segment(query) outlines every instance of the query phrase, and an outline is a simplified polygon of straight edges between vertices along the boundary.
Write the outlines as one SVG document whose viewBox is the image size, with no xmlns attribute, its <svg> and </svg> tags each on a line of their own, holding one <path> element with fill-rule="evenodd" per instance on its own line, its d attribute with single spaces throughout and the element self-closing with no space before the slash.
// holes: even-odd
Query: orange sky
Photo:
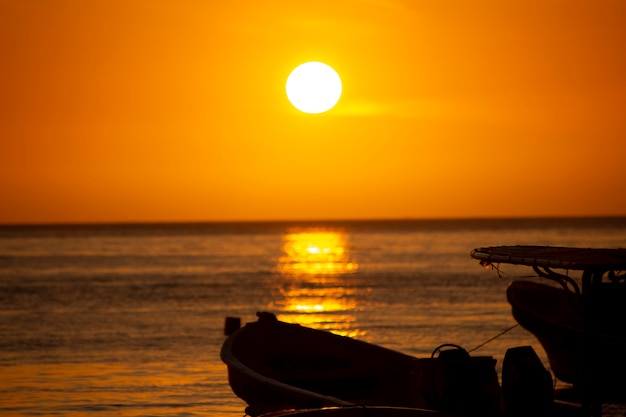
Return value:
<svg viewBox="0 0 626 417">
<path fill-rule="evenodd" d="M 265 220 L 584 215 L 626 215 L 626 2 L 622 0 L 469 1 L 371 0 L 262 1 L 56 0 L 0 0 L 0 223 Z M 283 87 L 289 73 L 296 65 L 313 59 L 332 65 L 343 79 L 343 97 L 331 112 L 315 115 L 300 113 L 289 104 Z"/>
</svg>

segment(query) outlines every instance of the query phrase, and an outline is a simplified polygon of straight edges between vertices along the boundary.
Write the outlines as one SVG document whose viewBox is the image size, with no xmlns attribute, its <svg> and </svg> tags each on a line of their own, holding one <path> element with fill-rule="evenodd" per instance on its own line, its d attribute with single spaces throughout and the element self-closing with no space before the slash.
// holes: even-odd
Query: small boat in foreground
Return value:
<svg viewBox="0 0 626 417">
<path fill-rule="evenodd" d="M 512 308 L 512 315 L 520 325 L 537 337 L 547 354 L 552 372 L 560 380 L 577 386 L 583 382 L 583 349 L 584 343 L 582 299 L 580 295 L 565 289 L 536 282 L 519 280 L 512 282 L 507 289 L 507 298 Z M 626 395 L 626 296 L 623 284 L 603 283 L 599 297 L 597 319 L 593 333 L 596 337 L 591 340 L 595 355 L 593 355 L 595 380 L 602 384 L 601 390 L 611 396 L 617 394 Z"/>
<path fill-rule="evenodd" d="M 320 330 L 279 321 L 272 313 L 257 313 L 259 320 L 248 324 L 232 333 L 223 343 L 220 359 L 227 365 L 229 382 L 234 393 L 249 405 L 246 412 L 251 415 L 285 409 L 358 406 L 374 406 L 422 408 L 462 415 L 496 416 L 500 414 L 500 394 L 494 359 L 490 357 L 471 357 L 462 349 L 442 351 L 438 358 L 421 359 L 366 342 Z"/>
</svg>

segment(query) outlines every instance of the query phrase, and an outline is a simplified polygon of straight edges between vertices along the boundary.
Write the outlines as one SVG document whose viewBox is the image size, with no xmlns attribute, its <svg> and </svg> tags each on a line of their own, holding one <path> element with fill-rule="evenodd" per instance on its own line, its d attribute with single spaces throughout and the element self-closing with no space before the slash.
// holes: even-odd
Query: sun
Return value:
<svg viewBox="0 0 626 417">
<path fill-rule="evenodd" d="M 329 110 L 334 107 L 339 100 L 342 92 L 342 85 L 340 77 L 334 69 L 325 63 L 312 61 L 301 64 L 292 71 L 287 79 L 286 86 L 287 97 L 294 107 L 303 112 L 314 114 L 321 113 Z"/>
</svg>

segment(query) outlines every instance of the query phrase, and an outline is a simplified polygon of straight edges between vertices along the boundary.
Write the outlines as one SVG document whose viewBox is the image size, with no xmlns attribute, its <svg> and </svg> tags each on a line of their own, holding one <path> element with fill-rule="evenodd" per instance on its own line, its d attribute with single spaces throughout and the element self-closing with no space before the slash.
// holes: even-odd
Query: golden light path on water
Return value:
<svg viewBox="0 0 626 417">
<path fill-rule="evenodd" d="M 281 281 L 279 287 L 282 298 L 273 303 L 281 320 L 319 329 L 326 329 L 338 334 L 354 337 L 364 334 L 356 326 L 354 312 L 358 307 L 356 300 L 356 289 L 346 285 L 346 277 L 357 272 L 359 265 L 348 253 L 347 235 L 343 232 L 331 230 L 308 230 L 291 232 L 284 235 L 283 253 L 277 262 Z"/>
<path fill-rule="evenodd" d="M 349 258 L 347 251 L 347 235 L 341 232 L 331 231 L 308 231 L 288 233 L 284 237 L 285 242 L 283 247 L 284 255 L 279 260 L 279 271 L 285 275 L 337 275 L 355 272 L 358 268 L 358 264 Z"/>
</svg>

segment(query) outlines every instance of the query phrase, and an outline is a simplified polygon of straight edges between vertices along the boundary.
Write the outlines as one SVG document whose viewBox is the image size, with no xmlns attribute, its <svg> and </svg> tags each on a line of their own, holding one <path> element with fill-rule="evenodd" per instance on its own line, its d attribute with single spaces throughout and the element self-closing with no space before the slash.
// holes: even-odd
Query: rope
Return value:
<svg viewBox="0 0 626 417">
<path fill-rule="evenodd" d="M 510 331 L 516 327 L 520 325 L 517 322 L 516 324 L 504 330 L 498 334 L 472 349 L 467 352 L 470 353 L 475 351 L 489 343 L 503 335 Z"/>
<path fill-rule="evenodd" d="M 534 278 L 538 276 L 539 275 L 516 275 L 510 274 L 505 272 L 500 269 L 500 265 L 499 263 L 497 264 L 488 264 L 488 266 L 486 266 L 496 271 L 499 278 L 508 277 L 512 279 L 530 278 Z"/>
</svg>

